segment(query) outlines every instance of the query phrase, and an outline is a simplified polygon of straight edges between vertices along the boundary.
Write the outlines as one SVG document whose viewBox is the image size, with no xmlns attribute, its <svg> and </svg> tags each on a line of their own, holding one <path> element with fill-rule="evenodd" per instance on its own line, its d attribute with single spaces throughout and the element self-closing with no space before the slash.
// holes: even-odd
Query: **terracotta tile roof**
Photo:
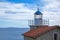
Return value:
<svg viewBox="0 0 60 40">
<path fill-rule="evenodd" d="M 56 26 L 46 26 L 44 27 L 40 27 L 36 29 L 32 30 L 29 31 L 23 34 L 25 36 L 35 38 L 42 35 L 42 34 L 47 32 L 56 28 L 60 28 Z"/>
</svg>

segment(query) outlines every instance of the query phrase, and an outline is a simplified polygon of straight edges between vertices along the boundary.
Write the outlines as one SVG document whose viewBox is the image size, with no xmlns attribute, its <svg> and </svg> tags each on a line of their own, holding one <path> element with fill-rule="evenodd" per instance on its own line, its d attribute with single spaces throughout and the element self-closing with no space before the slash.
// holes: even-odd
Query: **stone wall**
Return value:
<svg viewBox="0 0 60 40">
<path fill-rule="evenodd" d="M 41 36 L 36 38 L 36 40 L 54 40 L 54 34 L 57 34 L 57 40 L 59 40 L 60 38 L 60 30 L 58 29 L 54 29 L 56 30 L 52 30 L 46 33 Z"/>
<path fill-rule="evenodd" d="M 53 29 L 55 30 L 50 30 L 50 31 L 43 34 L 35 39 L 33 38 L 24 36 L 24 40 L 54 40 L 54 34 L 57 34 L 57 40 L 59 40 L 60 38 L 60 29 Z"/>
</svg>

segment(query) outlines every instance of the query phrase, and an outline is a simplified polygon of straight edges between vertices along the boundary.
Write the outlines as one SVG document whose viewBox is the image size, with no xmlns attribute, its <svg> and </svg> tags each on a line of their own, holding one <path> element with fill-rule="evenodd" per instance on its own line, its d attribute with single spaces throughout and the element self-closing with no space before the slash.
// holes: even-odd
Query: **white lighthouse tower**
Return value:
<svg viewBox="0 0 60 40">
<path fill-rule="evenodd" d="M 43 14 L 39 11 L 39 7 L 36 12 L 34 14 L 34 20 L 30 20 L 29 23 L 30 21 L 29 27 L 30 25 L 30 29 L 35 29 L 39 27 L 44 26 L 46 23 L 46 25 L 49 24 L 48 20 L 44 20 L 43 18 Z"/>
<path fill-rule="evenodd" d="M 36 26 L 38 26 L 42 25 L 42 16 L 43 14 L 39 11 L 39 7 L 38 9 L 34 14 L 34 22 Z"/>
<path fill-rule="evenodd" d="M 35 29 L 40 26 L 42 26 L 43 20 L 42 22 L 43 18 L 42 19 L 43 14 L 39 11 L 39 7 L 36 12 L 34 14 L 34 20 L 31 20 L 30 23 L 32 25 L 28 25 L 30 26 L 30 29 Z"/>
</svg>

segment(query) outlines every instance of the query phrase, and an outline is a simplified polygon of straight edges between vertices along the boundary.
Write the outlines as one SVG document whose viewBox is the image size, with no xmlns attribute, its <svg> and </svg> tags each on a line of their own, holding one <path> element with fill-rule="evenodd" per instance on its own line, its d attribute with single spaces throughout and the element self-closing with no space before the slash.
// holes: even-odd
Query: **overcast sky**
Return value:
<svg viewBox="0 0 60 40">
<path fill-rule="evenodd" d="M 41 12 L 43 13 L 43 18 L 45 19 L 49 19 L 49 25 L 60 25 L 60 0 L 0 0 L 0 28 L 12 27 L 25 28 L 29 27 L 28 24 L 28 20 L 33 19 L 33 14 L 37 11 L 37 7 L 39 7 Z"/>
</svg>

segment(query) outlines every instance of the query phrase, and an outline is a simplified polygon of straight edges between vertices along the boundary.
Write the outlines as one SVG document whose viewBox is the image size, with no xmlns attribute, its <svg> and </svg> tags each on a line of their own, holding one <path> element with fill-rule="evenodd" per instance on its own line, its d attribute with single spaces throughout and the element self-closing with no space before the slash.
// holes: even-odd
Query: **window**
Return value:
<svg viewBox="0 0 60 40">
<path fill-rule="evenodd" d="M 54 40 L 57 40 L 57 34 L 54 34 Z"/>
</svg>

